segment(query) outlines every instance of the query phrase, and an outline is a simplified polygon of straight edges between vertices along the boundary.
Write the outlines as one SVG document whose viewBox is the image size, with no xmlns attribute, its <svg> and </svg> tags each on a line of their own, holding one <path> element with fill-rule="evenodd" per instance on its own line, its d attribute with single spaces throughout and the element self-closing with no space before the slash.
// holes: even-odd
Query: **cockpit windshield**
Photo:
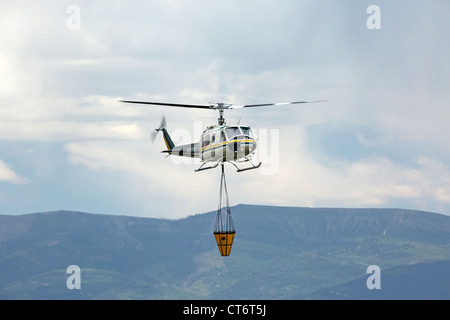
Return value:
<svg viewBox="0 0 450 320">
<path fill-rule="evenodd" d="M 236 136 L 241 135 L 241 132 L 239 127 L 228 127 L 225 129 L 228 139 L 230 139 Z"/>
<path fill-rule="evenodd" d="M 228 139 L 230 139 L 237 136 L 243 136 L 241 135 L 248 136 L 251 138 L 255 138 L 254 137 L 253 133 L 250 127 L 243 126 L 237 127 L 239 126 L 236 126 L 232 127 L 228 127 L 225 129 Z"/>
<path fill-rule="evenodd" d="M 243 134 L 250 137 L 250 138 L 254 138 L 253 133 L 250 127 L 246 127 L 242 126 L 240 127 L 241 129 Z"/>
</svg>

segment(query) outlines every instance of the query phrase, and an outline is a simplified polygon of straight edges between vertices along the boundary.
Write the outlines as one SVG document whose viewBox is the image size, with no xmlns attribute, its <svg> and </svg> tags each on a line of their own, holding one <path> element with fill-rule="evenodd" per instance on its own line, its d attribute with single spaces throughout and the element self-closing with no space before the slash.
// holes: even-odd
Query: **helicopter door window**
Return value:
<svg viewBox="0 0 450 320">
<path fill-rule="evenodd" d="M 222 130 L 220 134 L 221 138 L 220 136 L 220 141 L 222 142 L 226 141 L 226 138 L 224 130 L 223 132 Z"/>
<path fill-rule="evenodd" d="M 215 143 L 215 134 L 213 134 L 212 137 L 212 143 Z"/>
<path fill-rule="evenodd" d="M 210 143 L 210 136 L 209 134 L 204 136 L 203 135 L 202 142 L 202 147 L 204 147 L 210 145 L 211 141 Z"/>
</svg>

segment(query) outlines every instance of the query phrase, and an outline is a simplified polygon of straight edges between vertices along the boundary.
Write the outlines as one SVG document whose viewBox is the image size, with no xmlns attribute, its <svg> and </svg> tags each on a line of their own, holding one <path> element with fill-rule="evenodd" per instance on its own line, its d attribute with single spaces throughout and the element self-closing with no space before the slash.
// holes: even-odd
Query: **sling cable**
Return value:
<svg viewBox="0 0 450 320">
<path fill-rule="evenodd" d="M 221 165 L 221 182 L 220 187 L 219 202 L 216 219 L 214 230 L 214 234 L 221 256 L 229 256 L 233 242 L 235 234 L 235 229 L 231 213 L 228 195 L 225 178 L 224 167 L 224 162 Z M 222 207 L 222 203 L 226 204 Z"/>
</svg>

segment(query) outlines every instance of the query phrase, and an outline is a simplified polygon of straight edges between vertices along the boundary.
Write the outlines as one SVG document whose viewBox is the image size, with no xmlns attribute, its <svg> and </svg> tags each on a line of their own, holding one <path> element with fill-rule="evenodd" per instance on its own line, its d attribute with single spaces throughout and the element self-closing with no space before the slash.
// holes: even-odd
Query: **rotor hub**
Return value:
<svg viewBox="0 0 450 320">
<path fill-rule="evenodd" d="M 223 118 L 223 114 L 224 110 L 223 109 L 219 109 L 219 115 L 218 122 L 219 126 L 225 125 L 225 119 Z"/>
</svg>

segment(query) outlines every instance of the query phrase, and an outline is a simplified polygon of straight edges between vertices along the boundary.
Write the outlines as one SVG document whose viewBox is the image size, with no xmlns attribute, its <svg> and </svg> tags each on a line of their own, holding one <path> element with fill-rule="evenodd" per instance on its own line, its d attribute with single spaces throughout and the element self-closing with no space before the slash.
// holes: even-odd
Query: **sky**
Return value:
<svg viewBox="0 0 450 320">
<path fill-rule="evenodd" d="M 326 99 L 325 103 L 227 110 L 225 116 L 227 123 L 251 125 L 259 137 L 255 159 L 262 162 L 260 169 L 239 173 L 228 163 L 225 168 L 230 205 L 245 204 L 318 207 L 351 207 L 404 208 L 450 214 L 450 84 L 449 1 L 437 1 L 286 0 L 280 1 L 258 0 L 126 1 L 4 1 L 0 2 L 0 215 L 60 210 L 174 219 L 218 209 L 220 169 L 194 172 L 201 162 L 183 158 L 169 157 L 159 152 L 166 148 L 160 135 L 152 145 L 151 134 L 165 115 L 168 130 L 176 144 L 197 142 L 206 127 L 217 123 L 217 111 L 124 104 L 121 99 L 200 104 L 215 102 L 250 104 Z"/>
</svg>

